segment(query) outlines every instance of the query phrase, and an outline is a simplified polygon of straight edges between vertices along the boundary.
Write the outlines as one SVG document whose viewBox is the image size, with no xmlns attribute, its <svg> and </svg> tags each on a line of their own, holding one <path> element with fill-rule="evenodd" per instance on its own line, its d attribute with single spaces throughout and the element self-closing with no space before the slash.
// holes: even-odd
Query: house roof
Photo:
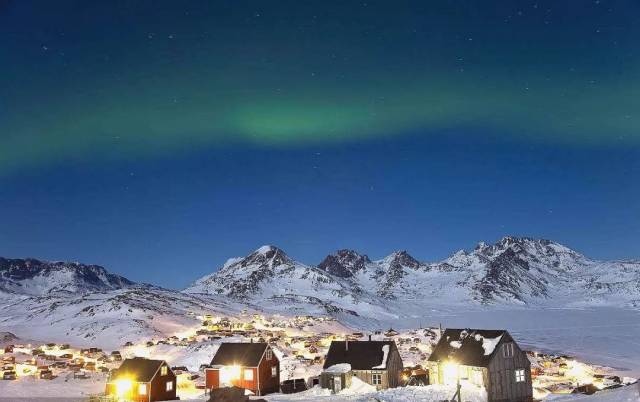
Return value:
<svg viewBox="0 0 640 402">
<path fill-rule="evenodd" d="M 111 381 L 115 381 L 122 377 L 125 377 L 137 382 L 150 382 L 156 373 L 163 364 L 167 364 L 162 360 L 154 360 L 135 357 L 137 358 L 128 359 L 124 360 L 120 366 L 111 377 Z"/>
<path fill-rule="evenodd" d="M 268 345 L 267 343 L 222 343 L 211 361 L 211 365 L 221 365 L 225 366 L 234 365 L 238 365 L 246 367 L 257 367 Z"/>
<path fill-rule="evenodd" d="M 506 330 L 457 329 L 446 329 L 433 351 L 428 360 L 431 361 L 444 361 L 451 360 L 463 365 L 478 367 L 486 367 L 490 362 L 497 352 L 499 344 L 505 341 L 514 341 Z"/>
<path fill-rule="evenodd" d="M 383 346 L 389 345 L 389 353 L 393 353 L 398 350 L 394 341 L 348 341 L 348 350 L 345 341 L 332 341 L 324 363 L 323 369 L 326 369 L 334 365 L 346 363 L 351 365 L 352 370 L 370 370 L 375 367 L 379 366 L 383 363 L 384 355 Z M 389 358 L 385 363 L 385 368 L 388 366 Z"/>
</svg>

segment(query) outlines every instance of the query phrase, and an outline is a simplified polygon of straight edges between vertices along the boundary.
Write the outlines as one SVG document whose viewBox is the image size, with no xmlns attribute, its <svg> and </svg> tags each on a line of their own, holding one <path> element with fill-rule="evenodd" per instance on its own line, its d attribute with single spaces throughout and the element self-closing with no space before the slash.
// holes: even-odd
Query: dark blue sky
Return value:
<svg viewBox="0 0 640 402">
<path fill-rule="evenodd" d="M 244 2 L 236 6 L 221 2 L 111 2 L 98 5 L 81 2 L 0 2 L 0 13 L 0 151 L 0 255 L 98 263 L 132 279 L 180 288 L 223 263 L 226 258 L 245 254 L 263 244 L 276 244 L 300 261 L 315 263 L 337 248 L 353 248 L 377 258 L 402 248 L 423 260 L 439 260 L 460 249 L 509 234 L 551 238 L 596 258 L 639 258 L 640 224 L 640 58 L 638 52 L 640 7 L 636 1 L 601 1 L 591 2 L 486 1 L 470 7 L 468 2 L 337 2 Z"/>
</svg>

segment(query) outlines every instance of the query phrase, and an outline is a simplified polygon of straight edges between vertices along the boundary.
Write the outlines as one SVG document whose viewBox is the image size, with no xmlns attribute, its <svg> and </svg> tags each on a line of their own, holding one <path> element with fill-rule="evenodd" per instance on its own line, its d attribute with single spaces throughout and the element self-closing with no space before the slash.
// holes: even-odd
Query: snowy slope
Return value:
<svg viewBox="0 0 640 402">
<path fill-rule="evenodd" d="M 13 294 L 0 294 L 0 328 L 22 337 L 85 346 L 119 347 L 127 341 L 138 342 L 173 335 L 198 325 L 199 321 L 189 314 L 220 313 L 221 315 L 237 314 L 239 310 L 215 300 L 202 298 L 178 292 L 147 286 L 138 286 L 104 292 L 73 294 L 59 294 L 43 296 L 17 296 Z"/>
</svg>

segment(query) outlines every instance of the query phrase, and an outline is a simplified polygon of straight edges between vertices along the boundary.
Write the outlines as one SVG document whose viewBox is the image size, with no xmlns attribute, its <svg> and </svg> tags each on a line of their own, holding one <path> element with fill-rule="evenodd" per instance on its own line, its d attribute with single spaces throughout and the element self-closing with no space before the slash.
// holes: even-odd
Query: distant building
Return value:
<svg viewBox="0 0 640 402">
<path fill-rule="evenodd" d="M 165 361 L 161 360 L 153 360 L 142 358 L 125 359 L 120 367 L 112 372 L 106 386 L 106 395 L 111 396 L 116 396 L 127 401 L 144 402 L 166 401 L 176 399 L 176 376 Z"/>
<path fill-rule="evenodd" d="M 353 375 L 364 382 L 374 386 L 378 389 L 394 388 L 401 385 L 401 373 L 403 369 L 403 364 L 396 344 L 392 341 L 370 341 L 332 341 L 323 366 L 323 372 L 320 377 L 320 383 L 323 388 L 331 389 L 336 392 L 349 386 Z"/>
<path fill-rule="evenodd" d="M 224 387 L 235 386 L 246 389 L 257 395 L 279 392 L 280 378 L 280 368 L 279 361 L 272 349 L 267 343 L 222 343 L 213 358 L 209 368 L 205 369 L 206 377 L 206 388 L 210 390 Z"/>
<path fill-rule="evenodd" d="M 455 329 L 447 329 L 442 335 L 429 358 L 427 365 L 429 371 L 429 380 L 431 384 L 455 384 L 459 381 L 465 381 L 486 389 L 488 397 L 488 402 L 529 402 L 533 400 L 532 396 L 531 365 L 526 353 L 522 351 L 507 331 L 503 330 Z"/>
</svg>

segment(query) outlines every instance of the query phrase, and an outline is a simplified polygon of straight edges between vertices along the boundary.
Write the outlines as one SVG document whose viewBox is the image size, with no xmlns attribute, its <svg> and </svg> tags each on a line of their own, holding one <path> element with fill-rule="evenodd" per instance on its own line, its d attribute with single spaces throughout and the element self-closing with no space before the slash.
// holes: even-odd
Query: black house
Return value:
<svg viewBox="0 0 640 402">
<path fill-rule="evenodd" d="M 394 388 L 400 385 L 403 363 L 396 345 L 394 341 L 332 341 L 323 366 L 324 371 L 320 380 L 322 387 L 338 391 L 350 383 L 350 378 L 344 377 L 351 375 L 369 384 L 374 385 L 377 389 Z M 330 369 L 339 365 L 350 368 L 349 373 L 342 370 L 337 371 Z M 336 387 L 336 380 L 340 382 L 340 387 Z"/>
<path fill-rule="evenodd" d="M 521 350 L 517 344 L 506 330 L 447 329 L 442 335 L 429 358 L 427 365 L 430 371 L 429 376 L 430 384 L 454 384 L 461 380 L 486 389 L 489 402 L 528 402 L 533 400 L 533 394 L 531 378 L 530 363 L 525 352 Z"/>
</svg>

